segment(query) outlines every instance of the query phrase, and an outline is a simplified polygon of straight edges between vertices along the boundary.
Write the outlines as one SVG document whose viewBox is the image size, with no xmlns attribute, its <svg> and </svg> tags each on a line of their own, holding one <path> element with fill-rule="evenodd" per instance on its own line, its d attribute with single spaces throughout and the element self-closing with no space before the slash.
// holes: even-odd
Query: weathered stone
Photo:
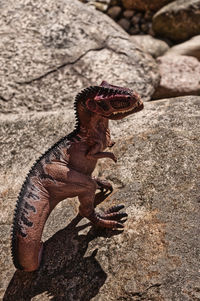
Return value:
<svg viewBox="0 0 200 301">
<path fill-rule="evenodd" d="M 146 11 L 151 10 L 156 11 L 162 7 L 170 2 L 174 1 L 172 0 L 153 0 L 155 1 L 149 0 L 122 0 L 123 6 L 127 9 L 133 9 L 141 11 Z"/>
<path fill-rule="evenodd" d="M 113 150 L 119 159 L 116 165 L 108 159 L 100 160 L 96 173 L 106 178 L 114 184 L 116 191 L 111 200 L 105 202 L 98 207 L 107 208 L 112 204 L 124 203 L 129 216 L 122 234 L 114 231 L 98 230 L 88 225 L 87 221 L 76 218 L 78 203 L 74 200 L 66 200 L 57 206 L 50 217 L 45 228 L 44 239 L 46 239 L 42 267 L 35 273 L 15 272 L 10 255 L 10 230 L 15 202 L 19 188 L 28 170 L 34 161 L 43 151 L 60 137 L 72 129 L 73 118 L 71 109 L 66 115 L 63 110 L 52 113 L 41 113 L 17 116 L 0 116 L 0 133 L 1 139 L 0 150 L 1 156 L 0 179 L 1 195 L 3 199 L 0 203 L 1 220 L 0 229 L 0 276 L 1 298 L 6 289 L 4 301 L 29 300 L 47 301 L 52 299 L 74 301 L 87 300 L 102 301 L 131 300 L 198 300 L 200 287 L 199 279 L 200 261 L 200 239 L 199 235 L 200 221 L 199 184 L 200 180 L 199 165 L 200 142 L 199 137 L 199 120 L 200 96 L 188 96 L 167 100 L 145 103 L 144 110 L 119 122 L 112 122 L 111 129 L 116 143 Z"/>
<path fill-rule="evenodd" d="M 118 18 L 122 11 L 122 8 L 119 6 L 113 6 L 109 8 L 107 12 L 108 15 L 113 19 L 114 19 Z"/>
<path fill-rule="evenodd" d="M 153 29 L 157 36 L 168 38 L 176 42 L 184 41 L 196 35 L 200 34 L 200 0 L 177 0 L 167 5 L 160 10 L 154 15 L 153 20 Z"/>
<path fill-rule="evenodd" d="M 156 89 L 154 95 L 153 93 L 152 99 L 158 99 L 162 98 L 179 96 L 184 95 L 200 95 L 200 62 L 196 58 L 188 56 L 174 55 L 166 55 L 157 59 L 161 76 L 160 86 Z"/>
<path fill-rule="evenodd" d="M 99 84 L 103 80 L 123 86 L 128 86 L 138 91 L 144 99 L 148 100 L 153 92 L 159 77 L 156 64 L 150 57 L 138 50 L 129 39 L 128 35 L 113 21 L 107 16 L 76 0 L 39 0 L 35 2 L 29 1 L 28 5 L 12 0 L 8 0 L 1 5 L 0 18 L 1 35 L 0 44 L 0 81 L 0 112 L 23 112 L 31 110 L 52 110 L 67 107 L 78 91 L 87 86 Z"/>
<path fill-rule="evenodd" d="M 199 61 L 200 59 L 200 35 L 198 35 L 189 40 L 185 42 L 174 46 L 169 49 L 166 53 L 166 55 L 186 55 L 196 57 Z"/>
<path fill-rule="evenodd" d="M 131 40 L 135 43 L 144 51 L 155 57 L 155 58 L 164 54 L 169 48 L 169 47 L 166 42 L 163 41 L 152 37 L 153 36 L 147 35 L 133 35 L 132 37 L 131 35 Z"/>
</svg>

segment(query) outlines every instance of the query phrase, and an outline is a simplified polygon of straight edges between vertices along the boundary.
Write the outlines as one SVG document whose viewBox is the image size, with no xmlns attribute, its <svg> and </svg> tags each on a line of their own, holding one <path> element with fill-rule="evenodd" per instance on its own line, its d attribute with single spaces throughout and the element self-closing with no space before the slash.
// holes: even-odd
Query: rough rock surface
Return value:
<svg viewBox="0 0 200 301">
<path fill-rule="evenodd" d="M 162 7 L 170 2 L 174 1 L 172 0 L 153 0 L 155 1 L 149 0 L 122 0 L 123 6 L 128 9 L 133 9 L 141 11 L 146 11 L 151 10 L 156 11 Z"/>
<path fill-rule="evenodd" d="M 93 229 L 87 222 L 76 217 L 77 203 L 73 200 L 67 200 L 59 204 L 50 217 L 44 232 L 45 246 L 43 263 L 40 270 L 33 273 L 15 272 L 10 256 L 9 235 L 13 212 L 18 191 L 28 170 L 37 156 L 61 136 L 72 129 L 73 117 L 71 110 L 21 115 L 1 116 L 0 121 L 1 151 L 0 184 L 2 198 L 1 207 L 0 240 L 0 281 L 1 295 L 5 292 L 4 300 L 34 300 L 105 301 L 140 300 L 169 301 L 174 300 L 188 301 L 200 299 L 200 283 L 200 240 L 199 236 L 200 220 L 199 181 L 200 183 L 199 162 L 200 145 L 199 136 L 199 118 L 200 96 L 187 96 L 173 99 L 146 103 L 144 110 L 119 122 L 112 122 L 111 129 L 116 143 L 113 150 L 119 159 L 116 165 L 109 160 L 100 160 L 96 173 L 113 182 L 116 192 L 110 200 L 99 206 L 106 208 L 112 203 L 124 203 L 129 216 L 123 233 Z"/>
<path fill-rule="evenodd" d="M 153 22 L 152 26 L 154 31 L 158 36 L 171 39 L 173 41 L 177 42 L 184 41 L 196 35 L 200 34 L 200 0 L 177 0 L 167 5 L 160 10 L 155 14 L 153 18 Z"/>
<path fill-rule="evenodd" d="M 189 40 L 185 42 L 174 46 L 169 49 L 166 53 L 166 55 L 186 55 L 196 57 L 200 62 L 200 35 L 198 35 Z"/>
<path fill-rule="evenodd" d="M 50 110 L 67 106 L 77 91 L 92 84 L 99 84 L 103 79 L 113 83 L 129 87 L 136 90 L 147 100 L 154 91 L 154 86 L 158 85 L 159 77 L 156 64 L 152 58 L 140 50 L 129 40 L 129 36 L 113 21 L 107 16 L 75 0 L 46 0 L 30 1 L 26 0 L 20 1 L 9 0 L 1 3 L 0 22 L 1 33 L 0 46 L 0 68 L 0 112 L 20 112 L 31 110 Z"/>
<path fill-rule="evenodd" d="M 163 54 L 169 50 L 169 47 L 166 42 L 163 41 L 155 38 L 150 35 L 133 35 L 132 37 L 131 35 L 131 40 L 136 44 L 143 50 L 151 55 L 155 58 L 156 58 L 163 55 Z"/>
<path fill-rule="evenodd" d="M 153 95 L 151 99 L 158 99 L 168 97 L 172 97 L 186 95 L 200 95 L 200 63 L 195 57 L 178 55 L 165 55 L 158 58 L 157 61 L 159 65 L 160 75 L 161 73 L 161 79 L 160 84 Z"/>
</svg>

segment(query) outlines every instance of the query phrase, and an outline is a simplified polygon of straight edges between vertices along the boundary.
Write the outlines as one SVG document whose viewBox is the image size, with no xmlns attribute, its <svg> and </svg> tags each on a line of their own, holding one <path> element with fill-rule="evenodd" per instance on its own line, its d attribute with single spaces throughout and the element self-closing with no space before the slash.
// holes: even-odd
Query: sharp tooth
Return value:
<svg viewBox="0 0 200 301">
<path fill-rule="evenodd" d="M 117 112 L 113 112 L 114 116 L 115 115 L 122 113 L 125 113 L 130 111 L 134 108 L 131 108 L 129 109 Z"/>
</svg>

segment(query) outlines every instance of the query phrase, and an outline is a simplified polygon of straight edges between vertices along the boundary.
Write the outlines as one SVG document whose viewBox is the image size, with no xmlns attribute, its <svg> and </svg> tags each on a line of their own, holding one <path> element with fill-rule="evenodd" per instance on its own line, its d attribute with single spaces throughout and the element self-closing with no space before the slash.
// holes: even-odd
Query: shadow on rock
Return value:
<svg viewBox="0 0 200 301">
<path fill-rule="evenodd" d="M 97 295 L 99 290 L 106 280 L 107 276 L 96 259 L 97 249 L 88 257 L 84 257 L 88 247 L 89 242 L 98 236 L 111 236 L 120 233 L 120 231 L 97 230 L 92 227 L 86 235 L 80 234 L 78 233 L 90 225 L 89 223 L 81 226 L 77 226 L 81 218 L 78 214 L 67 227 L 57 232 L 48 240 L 44 244 L 43 260 L 41 264 L 40 269 L 34 272 L 25 272 L 17 270 L 14 274 L 7 289 L 3 300 L 31 300 L 33 297 L 45 292 L 51 297 L 51 300 L 73 300 L 86 301 Z"/>
</svg>

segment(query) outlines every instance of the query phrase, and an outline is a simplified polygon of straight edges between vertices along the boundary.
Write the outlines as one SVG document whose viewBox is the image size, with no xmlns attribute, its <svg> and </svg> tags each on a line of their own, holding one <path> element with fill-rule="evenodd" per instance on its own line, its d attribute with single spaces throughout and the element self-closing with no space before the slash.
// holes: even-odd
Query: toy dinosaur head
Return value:
<svg viewBox="0 0 200 301">
<path fill-rule="evenodd" d="M 134 92 L 127 88 L 124 88 L 108 84 L 107 82 L 103 81 L 100 86 L 94 87 L 93 96 L 86 99 L 85 104 L 88 110 L 97 114 L 101 115 L 106 118 L 115 120 L 124 118 L 129 115 L 139 111 L 143 109 L 143 103 L 140 98 L 138 94 Z"/>
</svg>

